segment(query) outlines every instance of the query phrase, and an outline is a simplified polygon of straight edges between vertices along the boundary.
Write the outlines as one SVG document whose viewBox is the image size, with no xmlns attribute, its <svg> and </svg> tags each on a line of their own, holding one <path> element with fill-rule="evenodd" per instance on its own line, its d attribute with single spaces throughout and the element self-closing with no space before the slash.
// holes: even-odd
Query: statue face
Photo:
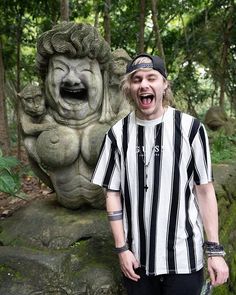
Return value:
<svg viewBox="0 0 236 295">
<path fill-rule="evenodd" d="M 46 79 L 46 91 L 48 102 L 52 109 L 58 113 L 61 118 L 65 119 L 82 120 L 98 111 L 98 110 L 101 105 L 103 93 L 103 82 L 98 60 L 92 60 L 87 57 L 81 58 L 70 58 L 63 55 L 55 55 L 50 60 L 48 73 Z"/>
<path fill-rule="evenodd" d="M 129 60 L 126 60 L 122 58 L 116 58 L 114 61 L 113 66 L 112 64 L 112 69 L 113 73 L 119 76 L 120 76 L 124 75 L 126 71 L 126 67 Z"/>
<path fill-rule="evenodd" d="M 41 94 L 37 93 L 34 96 L 32 92 L 31 94 L 25 95 L 23 99 L 22 97 L 22 105 L 25 112 L 26 113 L 31 116 L 38 116 L 42 115 L 46 111 L 45 107 L 45 103 L 44 99 Z"/>
</svg>

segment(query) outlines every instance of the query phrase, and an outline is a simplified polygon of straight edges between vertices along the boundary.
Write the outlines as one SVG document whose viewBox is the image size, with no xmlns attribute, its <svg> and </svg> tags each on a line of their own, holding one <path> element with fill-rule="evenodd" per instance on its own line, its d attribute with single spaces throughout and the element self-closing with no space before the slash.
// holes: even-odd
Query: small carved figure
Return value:
<svg viewBox="0 0 236 295">
<path fill-rule="evenodd" d="M 30 135 L 37 136 L 43 131 L 52 129 L 56 127 L 55 121 L 46 112 L 45 99 L 39 86 L 31 84 L 25 87 L 18 95 L 21 100 L 21 124 L 23 131 L 24 135 Z"/>
<path fill-rule="evenodd" d="M 132 108 L 130 104 L 128 102 L 123 96 L 120 90 L 120 83 L 124 74 L 125 74 L 127 65 L 131 60 L 130 56 L 127 53 L 124 49 L 118 49 L 112 52 L 112 61 L 110 65 L 109 72 L 109 95 L 111 107 L 114 113 L 120 118 L 124 117 Z"/>
<path fill-rule="evenodd" d="M 21 125 L 23 133 L 24 143 L 26 149 L 32 166 L 34 166 L 35 173 L 50 187 L 53 188 L 49 177 L 44 171 L 40 171 L 39 164 L 43 165 L 39 156 L 36 149 L 36 142 L 37 138 L 41 132 L 52 129 L 56 127 L 55 121 L 47 113 L 45 103 L 45 98 L 39 86 L 32 84 L 28 84 L 18 95 L 21 101 L 20 114 Z"/>
</svg>

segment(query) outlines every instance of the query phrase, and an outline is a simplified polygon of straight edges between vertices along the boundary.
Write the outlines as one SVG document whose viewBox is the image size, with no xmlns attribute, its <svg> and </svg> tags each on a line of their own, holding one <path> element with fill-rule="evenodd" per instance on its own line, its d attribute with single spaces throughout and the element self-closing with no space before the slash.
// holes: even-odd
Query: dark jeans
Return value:
<svg viewBox="0 0 236 295">
<path fill-rule="evenodd" d="M 124 278 L 124 284 L 126 288 L 129 295 L 198 295 L 200 294 L 203 282 L 203 269 L 197 272 L 189 274 L 169 274 L 154 276 L 146 276 L 144 268 L 140 268 L 135 271 L 141 277 L 138 282 L 133 281 L 125 277 Z"/>
</svg>

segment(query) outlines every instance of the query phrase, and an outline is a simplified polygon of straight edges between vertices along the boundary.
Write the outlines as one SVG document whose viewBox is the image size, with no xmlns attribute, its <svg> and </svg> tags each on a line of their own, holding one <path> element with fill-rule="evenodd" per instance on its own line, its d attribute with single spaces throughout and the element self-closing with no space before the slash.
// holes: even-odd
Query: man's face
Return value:
<svg viewBox="0 0 236 295">
<path fill-rule="evenodd" d="M 136 113 L 139 118 L 145 120 L 152 120 L 157 118 L 161 116 L 163 112 L 163 108 L 162 104 L 163 94 L 167 86 L 167 82 L 159 72 L 152 69 L 147 71 L 145 70 L 140 70 L 134 73 L 131 79 L 130 88 L 130 92 L 131 96 L 134 101 L 136 108 Z"/>
<path fill-rule="evenodd" d="M 100 68 L 98 63 L 96 60 L 92 60 L 87 57 L 83 58 L 71 58 L 61 55 L 54 55 L 50 61 L 48 74 L 46 80 L 46 88 L 48 101 L 52 109 L 58 113 L 61 117 L 65 119 L 82 120 L 95 113 L 101 105 L 103 92 L 103 83 Z"/>
</svg>

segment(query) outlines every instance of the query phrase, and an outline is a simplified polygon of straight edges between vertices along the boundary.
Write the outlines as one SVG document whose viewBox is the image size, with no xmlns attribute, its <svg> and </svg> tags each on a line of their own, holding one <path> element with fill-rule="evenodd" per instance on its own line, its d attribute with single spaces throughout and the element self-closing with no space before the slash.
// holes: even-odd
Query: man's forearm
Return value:
<svg viewBox="0 0 236 295">
<path fill-rule="evenodd" d="M 218 210 L 216 198 L 214 188 L 212 183 L 196 186 L 198 201 L 200 212 L 203 222 L 204 228 L 207 238 L 208 241 L 219 243 L 218 228 Z"/>
<path fill-rule="evenodd" d="M 196 186 L 197 195 L 201 217 L 202 217 L 204 228 L 208 241 L 218 243 L 219 245 L 218 226 L 218 210 L 216 198 L 214 188 L 212 183 L 208 183 L 208 184 Z M 210 255 L 212 251 L 213 256 L 209 255 L 207 260 L 208 266 L 208 270 L 211 280 L 211 285 L 216 286 L 224 283 L 227 281 L 229 274 L 229 270 L 227 265 L 223 257 L 223 253 L 222 249 L 218 250 L 217 248 L 210 249 Z"/>
<path fill-rule="evenodd" d="M 123 220 L 121 216 L 119 219 L 120 213 L 122 211 L 122 207 L 120 193 L 118 192 L 111 191 L 107 191 L 106 198 L 106 207 L 109 218 L 110 224 L 114 239 L 115 245 L 116 247 L 120 247 L 124 246 L 125 242 L 125 238 L 123 224 Z M 114 216 L 114 218 L 111 217 Z"/>
</svg>

